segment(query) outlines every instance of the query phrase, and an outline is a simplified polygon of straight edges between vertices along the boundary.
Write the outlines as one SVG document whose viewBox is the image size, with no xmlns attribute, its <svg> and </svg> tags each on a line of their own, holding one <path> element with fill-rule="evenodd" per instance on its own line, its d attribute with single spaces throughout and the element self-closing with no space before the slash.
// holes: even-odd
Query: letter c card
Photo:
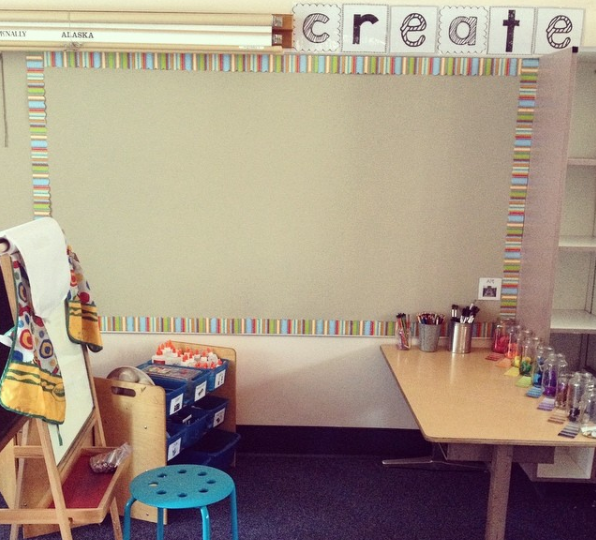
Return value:
<svg viewBox="0 0 596 540">
<path fill-rule="evenodd" d="M 341 40 L 340 36 L 341 12 L 339 5 L 325 4 L 298 4 L 293 7 L 294 21 L 294 46 L 297 51 L 310 52 L 340 52 L 340 46 Z"/>
</svg>

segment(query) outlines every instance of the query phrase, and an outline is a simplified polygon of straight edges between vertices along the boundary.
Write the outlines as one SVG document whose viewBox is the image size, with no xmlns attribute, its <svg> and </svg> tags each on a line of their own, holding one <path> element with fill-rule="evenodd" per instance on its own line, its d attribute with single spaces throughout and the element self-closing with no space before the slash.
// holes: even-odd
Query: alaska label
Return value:
<svg viewBox="0 0 596 540">
<path fill-rule="evenodd" d="M 64 39 L 94 39 L 93 32 L 87 31 L 63 31 L 61 37 Z"/>
</svg>

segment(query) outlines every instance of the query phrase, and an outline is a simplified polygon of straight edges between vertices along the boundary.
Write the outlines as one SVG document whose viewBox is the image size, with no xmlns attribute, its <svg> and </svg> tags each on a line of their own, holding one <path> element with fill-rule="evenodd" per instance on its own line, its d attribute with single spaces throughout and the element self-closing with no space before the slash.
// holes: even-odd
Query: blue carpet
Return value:
<svg viewBox="0 0 596 540">
<path fill-rule="evenodd" d="M 390 468 L 383 467 L 378 457 L 252 455 L 239 453 L 236 466 L 228 471 L 237 483 L 240 540 L 483 540 L 489 481 L 488 472 L 444 472 Z M 518 467 L 513 467 L 506 537 L 510 540 L 593 540 L 596 536 L 596 486 L 581 484 L 532 484 Z M 170 511 L 165 540 L 200 540 L 201 534 L 198 510 Z M 229 539 L 229 509 L 227 501 L 211 506 L 212 540 Z M 109 518 L 101 525 L 84 526 L 73 530 L 74 540 L 108 540 L 113 538 Z M 132 520 L 132 540 L 155 539 L 155 524 Z M 0 540 L 8 540 L 10 527 L 1 525 Z M 44 540 L 59 540 L 59 533 L 38 537 Z"/>
</svg>

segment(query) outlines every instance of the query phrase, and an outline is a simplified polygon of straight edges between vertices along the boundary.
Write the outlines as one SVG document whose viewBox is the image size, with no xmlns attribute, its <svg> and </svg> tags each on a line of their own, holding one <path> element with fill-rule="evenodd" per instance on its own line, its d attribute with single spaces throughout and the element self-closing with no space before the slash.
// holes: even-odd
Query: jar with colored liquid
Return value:
<svg viewBox="0 0 596 540">
<path fill-rule="evenodd" d="M 519 370 L 520 376 L 530 376 L 532 373 L 534 363 L 536 362 L 537 348 L 540 343 L 540 338 L 536 337 L 526 337 L 522 344 L 522 351 L 520 357 Z"/>
<path fill-rule="evenodd" d="M 519 341 L 522 335 L 521 332 L 521 328 L 519 325 L 515 325 L 508 328 L 508 347 L 506 355 L 507 358 L 513 360 L 512 364 L 514 364 L 515 359 L 518 354 L 518 349 Z"/>
<path fill-rule="evenodd" d="M 569 420 L 574 421 L 579 420 L 581 413 L 582 383 L 581 374 L 577 372 L 572 375 L 569 381 L 567 393 L 567 398 L 566 409 Z"/>
<path fill-rule="evenodd" d="M 532 383 L 534 387 L 540 388 L 542 385 L 542 375 L 544 363 L 546 359 L 550 354 L 554 354 L 554 349 L 552 346 L 544 344 L 539 344 L 537 348 L 536 358 L 536 362 L 534 363 L 532 375 Z"/>
<path fill-rule="evenodd" d="M 500 323 L 495 326 L 491 350 L 496 353 L 506 354 L 508 349 L 509 341 L 508 325 Z"/>
<path fill-rule="evenodd" d="M 543 365 L 542 376 L 542 382 L 543 394 L 549 397 L 553 397 L 556 395 L 557 385 L 557 360 L 554 352 L 548 356 Z"/>
<path fill-rule="evenodd" d="M 513 359 L 512 365 L 519 368 L 522 360 L 523 349 L 523 345 L 525 341 L 532 337 L 533 333 L 531 330 L 522 328 L 518 335 L 517 342 L 517 348 L 516 353 Z"/>
<path fill-rule="evenodd" d="M 557 388 L 555 396 L 555 407 L 559 409 L 566 409 L 567 405 L 568 388 L 571 375 L 568 373 L 562 373 L 557 375 Z"/>
</svg>

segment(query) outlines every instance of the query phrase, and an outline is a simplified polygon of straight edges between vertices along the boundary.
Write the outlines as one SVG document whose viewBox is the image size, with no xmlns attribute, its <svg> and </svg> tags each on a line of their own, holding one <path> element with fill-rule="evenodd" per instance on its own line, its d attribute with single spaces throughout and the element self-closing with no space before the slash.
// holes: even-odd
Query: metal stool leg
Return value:
<svg viewBox="0 0 596 540">
<path fill-rule="evenodd" d="M 164 509 L 162 508 L 158 508 L 157 511 L 157 540 L 163 540 L 164 538 Z"/>
<path fill-rule="evenodd" d="M 232 540 L 238 540 L 238 534 L 237 511 L 236 490 L 234 486 L 229 496 L 230 502 L 231 523 L 232 529 Z"/>
<path fill-rule="evenodd" d="M 136 500 L 133 496 L 127 502 L 125 506 L 124 513 L 124 521 L 123 540 L 130 540 L 131 518 L 131 508 Z"/>
<path fill-rule="evenodd" d="M 210 521 L 209 512 L 207 507 L 204 506 L 200 508 L 202 518 L 203 536 L 203 540 L 210 540 L 211 537 L 210 532 Z"/>
</svg>

